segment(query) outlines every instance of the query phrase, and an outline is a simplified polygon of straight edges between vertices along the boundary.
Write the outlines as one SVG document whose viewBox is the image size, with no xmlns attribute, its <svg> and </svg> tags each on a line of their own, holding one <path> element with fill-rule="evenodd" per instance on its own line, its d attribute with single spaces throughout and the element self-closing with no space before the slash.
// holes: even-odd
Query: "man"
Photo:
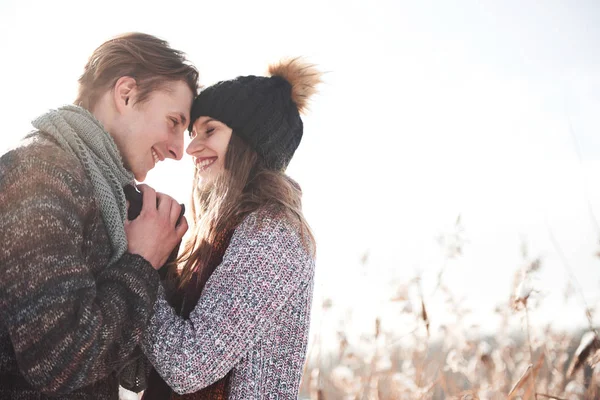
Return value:
<svg viewBox="0 0 600 400">
<path fill-rule="evenodd" d="M 79 81 L 79 93 L 74 105 L 51 111 L 32 122 L 36 129 L 21 146 L 3 155 L 0 162 L 0 398 L 22 399 L 51 397 L 65 399 L 116 399 L 118 395 L 118 373 L 129 361 L 151 314 L 159 283 L 158 268 L 162 266 L 187 229 L 185 217 L 177 224 L 181 208 L 173 199 L 141 184 L 143 204 L 139 217 L 127 222 L 127 209 L 123 186 L 145 179 L 147 172 L 165 158 L 181 159 L 183 151 L 183 134 L 189 121 L 189 111 L 197 89 L 198 72 L 186 60 L 184 54 L 171 48 L 167 43 L 150 35 L 134 33 L 120 36 L 104 43 L 92 54 Z"/>
</svg>

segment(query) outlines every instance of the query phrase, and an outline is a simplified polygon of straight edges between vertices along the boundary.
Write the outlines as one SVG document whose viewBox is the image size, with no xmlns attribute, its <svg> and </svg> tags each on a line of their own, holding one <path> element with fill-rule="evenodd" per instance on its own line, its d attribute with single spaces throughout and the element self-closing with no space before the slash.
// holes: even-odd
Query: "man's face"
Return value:
<svg viewBox="0 0 600 400">
<path fill-rule="evenodd" d="M 189 119 L 189 114 L 193 99 L 193 93 L 185 82 L 181 81 L 168 82 L 162 89 L 152 92 L 147 100 L 140 104 L 135 104 L 136 88 L 132 89 L 113 126 L 113 136 L 122 156 L 126 168 L 132 171 L 137 181 L 145 180 L 147 174 L 158 162 L 168 158 L 179 160 L 183 156 L 184 135 Z"/>
</svg>

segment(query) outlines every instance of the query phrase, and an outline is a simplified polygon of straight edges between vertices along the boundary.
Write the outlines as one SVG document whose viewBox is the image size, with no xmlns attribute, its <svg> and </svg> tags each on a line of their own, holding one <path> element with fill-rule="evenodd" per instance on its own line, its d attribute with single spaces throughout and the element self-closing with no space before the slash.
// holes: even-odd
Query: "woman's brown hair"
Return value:
<svg viewBox="0 0 600 400">
<path fill-rule="evenodd" d="M 272 208 L 283 215 L 285 219 L 298 227 L 306 249 L 314 255 L 316 246 L 311 230 L 302 213 L 301 200 L 301 190 L 299 185 L 281 171 L 269 170 L 263 166 L 257 154 L 234 132 L 231 137 L 225 158 L 224 172 L 212 182 L 204 185 L 198 185 L 198 173 L 195 174 L 192 198 L 192 222 L 191 239 L 188 240 L 178 261 L 182 267 L 179 272 L 180 286 L 185 285 L 197 269 L 207 265 L 215 245 L 223 233 L 235 229 L 247 215 L 264 207 Z"/>
</svg>

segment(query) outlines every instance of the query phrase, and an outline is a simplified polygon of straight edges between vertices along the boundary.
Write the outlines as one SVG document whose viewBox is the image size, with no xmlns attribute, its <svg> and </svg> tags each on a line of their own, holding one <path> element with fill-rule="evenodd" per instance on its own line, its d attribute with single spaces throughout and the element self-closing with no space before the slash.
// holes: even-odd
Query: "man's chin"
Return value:
<svg viewBox="0 0 600 400">
<path fill-rule="evenodd" d="M 134 179 L 138 182 L 143 182 L 146 178 L 147 174 L 149 171 L 144 168 L 133 168 L 131 164 L 126 162 L 124 162 L 124 167 L 134 175 Z"/>
<path fill-rule="evenodd" d="M 146 179 L 148 171 L 141 171 L 139 172 L 133 171 L 135 180 L 138 182 L 142 182 Z"/>
</svg>

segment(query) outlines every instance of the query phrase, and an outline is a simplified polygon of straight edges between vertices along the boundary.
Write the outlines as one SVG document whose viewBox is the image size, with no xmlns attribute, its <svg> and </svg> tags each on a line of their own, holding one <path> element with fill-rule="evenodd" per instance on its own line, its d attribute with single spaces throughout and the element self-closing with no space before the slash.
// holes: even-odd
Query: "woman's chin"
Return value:
<svg viewBox="0 0 600 400">
<path fill-rule="evenodd" d="M 201 187 L 202 186 L 208 185 L 215 180 L 215 176 L 207 171 L 198 174 L 198 183 Z"/>
</svg>

